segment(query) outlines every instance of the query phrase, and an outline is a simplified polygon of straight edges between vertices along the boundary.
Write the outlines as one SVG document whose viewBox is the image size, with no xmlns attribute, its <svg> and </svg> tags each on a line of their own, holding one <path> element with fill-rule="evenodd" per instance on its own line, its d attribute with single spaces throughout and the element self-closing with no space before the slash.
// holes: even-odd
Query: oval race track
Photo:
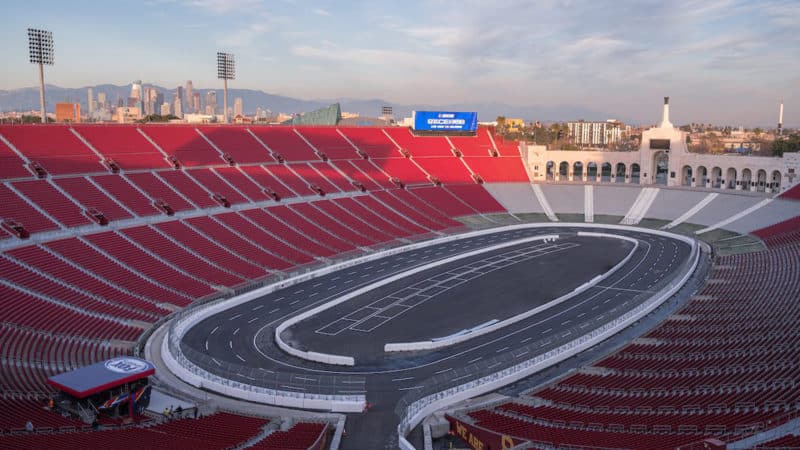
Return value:
<svg viewBox="0 0 800 450">
<path fill-rule="evenodd" d="M 638 231 L 548 226 L 497 232 L 404 252 L 317 277 L 222 311 L 192 326 L 180 345 L 188 359 L 205 370 L 242 383 L 295 392 L 345 395 L 364 394 L 373 407 L 369 417 L 388 432 L 372 433 L 378 447 L 399 421 L 391 412 L 402 396 L 421 390 L 432 376 L 460 384 L 503 369 L 563 344 L 626 313 L 674 278 L 691 251 L 684 241 Z M 282 322 L 307 310 L 394 275 L 455 255 L 523 238 L 556 233 L 560 239 L 546 243 L 539 241 L 516 245 L 445 264 L 399 280 L 302 321 L 282 335 L 294 348 L 354 356 L 356 364 L 352 367 L 327 365 L 290 356 L 275 346 L 274 331 Z M 441 350 L 409 353 L 384 353 L 384 343 L 442 337 L 496 319 L 501 320 L 547 302 L 621 262 L 633 250 L 630 259 L 606 279 L 565 301 L 507 327 Z M 617 239 L 576 236 L 579 231 L 608 233 L 636 239 L 638 246 Z M 417 292 L 438 283 L 439 289 L 427 298 Z M 472 298 L 484 298 L 480 305 L 468 301 Z"/>
</svg>

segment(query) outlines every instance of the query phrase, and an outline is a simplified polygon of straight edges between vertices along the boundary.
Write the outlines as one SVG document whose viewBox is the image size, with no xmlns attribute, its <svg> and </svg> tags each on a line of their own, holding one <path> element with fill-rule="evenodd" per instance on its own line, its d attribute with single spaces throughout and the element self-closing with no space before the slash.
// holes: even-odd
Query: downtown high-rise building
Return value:
<svg viewBox="0 0 800 450">
<path fill-rule="evenodd" d="M 216 115 L 217 103 L 217 98 L 216 91 L 212 90 L 206 94 L 206 103 L 205 110 L 206 114 L 212 115 Z"/>
<path fill-rule="evenodd" d="M 181 100 L 183 103 L 184 99 L 184 90 L 183 86 L 178 85 L 176 89 L 175 96 L 176 98 Z"/>
<path fill-rule="evenodd" d="M 107 99 L 106 94 L 103 92 L 99 92 L 97 95 L 97 100 L 98 106 L 102 108 L 106 108 L 107 104 L 106 105 Z"/>
<path fill-rule="evenodd" d="M 201 97 L 200 93 L 196 92 L 194 92 L 191 98 L 192 106 L 192 108 L 193 112 L 198 113 L 201 111 Z"/>
<path fill-rule="evenodd" d="M 174 101 L 173 113 L 176 117 L 181 118 L 183 117 L 182 104 L 182 100 L 176 94 Z"/>
<path fill-rule="evenodd" d="M 243 116 L 243 101 L 241 97 L 236 97 L 234 101 L 234 117 L 239 116 Z"/>
<path fill-rule="evenodd" d="M 87 110 L 90 117 L 93 113 L 95 109 L 94 101 L 93 88 L 89 87 L 88 89 L 87 96 Z"/>
<path fill-rule="evenodd" d="M 187 113 L 193 113 L 198 112 L 194 109 L 193 100 L 193 94 L 194 96 L 193 87 L 193 83 L 191 80 L 187 80 L 186 84 L 186 88 L 185 107 Z"/>
</svg>

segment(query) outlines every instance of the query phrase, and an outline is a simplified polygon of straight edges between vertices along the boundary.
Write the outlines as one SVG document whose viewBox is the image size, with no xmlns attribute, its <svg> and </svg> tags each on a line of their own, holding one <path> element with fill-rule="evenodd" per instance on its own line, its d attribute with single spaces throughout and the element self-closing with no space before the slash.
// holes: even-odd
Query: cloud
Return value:
<svg viewBox="0 0 800 450">
<path fill-rule="evenodd" d="M 312 12 L 317 15 L 324 16 L 329 16 L 331 15 L 330 12 L 324 9 L 320 8 L 315 8 L 317 9 L 313 9 Z"/>
<path fill-rule="evenodd" d="M 249 46 L 254 43 L 257 39 L 271 30 L 271 28 L 268 24 L 261 22 L 253 23 L 235 32 L 225 35 L 218 40 L 218 44 L 224 47 L 235 48 L 240 48 Z"/>
<path fill-rule="evenodd" d="M 255 8 L 263 6 L 264 4 L 262 0 L 185 0 L 184 3 L 188 6 L 203 9 L 215 13 L 226 13 L 251 11 Z"/>
</svg>

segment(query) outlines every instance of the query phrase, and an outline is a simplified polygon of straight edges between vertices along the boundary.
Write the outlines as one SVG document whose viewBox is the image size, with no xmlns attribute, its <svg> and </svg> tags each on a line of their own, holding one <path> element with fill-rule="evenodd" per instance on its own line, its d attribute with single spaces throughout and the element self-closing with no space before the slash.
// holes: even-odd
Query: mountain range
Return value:
<svg viewBox="0 0 800 450">
<path fill-rule="evenodd" d="M 242 89 L 228 89 L 229 107 L 233 107 L 235 97 L 242 97 L 245 114 L 253 114 L 258 107 L 275 112 L 292 113 L 308 112 L 339 101 L 343 111 L 355 113 L 368 117 L 375 117 L 379 115 L 383 106 L 392 106 L 396 118 L 409 117 L 414 110 L 465 111 L 476 111 L 480 121 L 491 121 L 501 115 L 508 117 L 520 117 L 528 121 L 540 120 L 544 122 L 574 120 L 605 120 L 611 117 L 619 118 L 627 123 L 632 123 L 628 119 L 616 117 L 610 113 L 572 105 L 545 106 L 541 105 L 516 106 L 498 102 L 468 102 L 442 105 L 422 104 L 400 104 L 378 99 L 335 98 L 331 99 L 304 100 L 268 93 L 260 90 Z M 45 87 L 47 110 L 52 111 L 54 102 L 80 102 L 82 111 L 87 111 L 87 88 L 92 87 L 95 99 L 100 91 L 106 94 L 108 103 L 116 104 L 118 98 L 125 99 L 130 95 L 132 86 L 106 84 L 77 88 L 67 88 L 51 85 Z M 39 110 L 39 91 L 36 87 L 8 90 L 0 90 L 0 112 Z M 175 90 L 145 83 L 144 87 L 153 87 L 165 94 L 165 98 L 169 99 Z M 201 102 L 205 105 L 205 95 L 211 89 L 194 89 L 201 94 Z M 218 105 L 222 105 L 222 89 L 215 89 L 217 93 Z"/>
</svg>

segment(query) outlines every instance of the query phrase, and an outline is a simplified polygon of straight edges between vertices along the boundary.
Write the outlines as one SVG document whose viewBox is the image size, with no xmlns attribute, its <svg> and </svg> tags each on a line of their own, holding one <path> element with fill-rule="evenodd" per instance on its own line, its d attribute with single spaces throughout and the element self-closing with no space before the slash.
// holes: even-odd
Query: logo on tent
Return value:
<svg viewBox="0 0 800 450">
<path fill-rule="evenodd" d="M 127 374 L 131 374 L 144 371 L 148 368 L 148 364 L 145 362 L 137 359 L 127 358 L 115 358 L 106 362 L 105 365 L 106 369 L 119 373 Z"/>
</svg>

